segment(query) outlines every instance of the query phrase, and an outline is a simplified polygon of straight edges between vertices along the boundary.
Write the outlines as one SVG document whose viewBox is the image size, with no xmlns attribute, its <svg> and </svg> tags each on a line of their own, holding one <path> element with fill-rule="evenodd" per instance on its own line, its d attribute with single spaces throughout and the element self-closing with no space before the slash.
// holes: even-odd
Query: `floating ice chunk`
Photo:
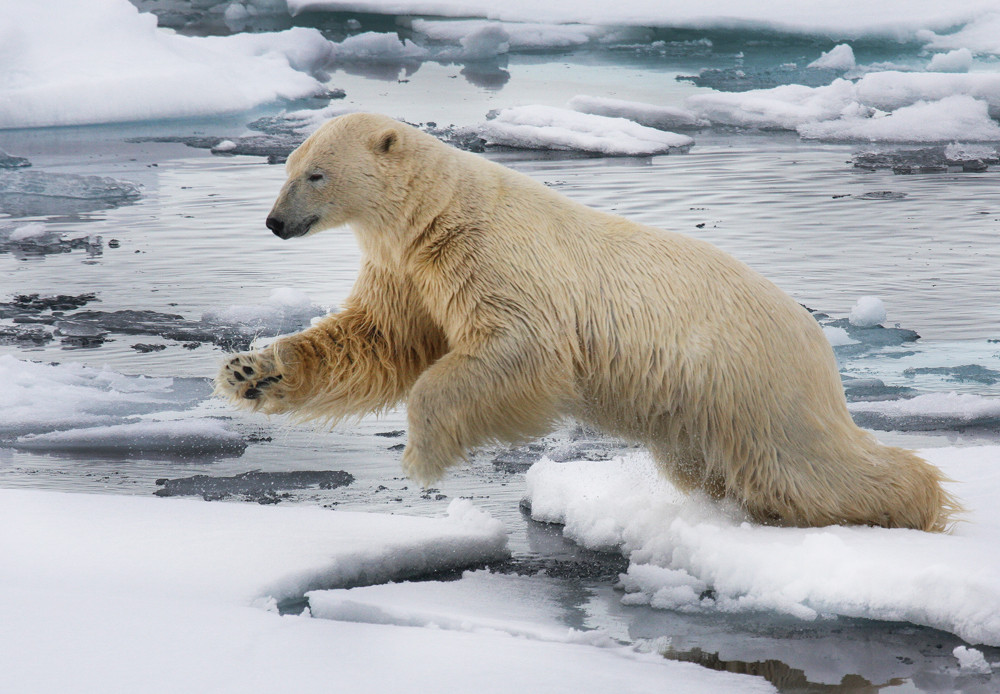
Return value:
<svg viewBox="0 0 1000 694">
<path fill-rule="evenodd" d="M 983 55 L 1000 55 L 1000 12 L 985 12 L 951 34 L 939 34 L 927 29 L 917 32 L 916 38 L 927 43 L 927 48 L 932 50 L 967 49 L 976 54 Z"/>
<path fill-rule="evenodd" d="M 934 55 L 927 67 L 928 71 L 935 72 L 958 73 L 968 72 L 972 66 L 973 62 L 973 56 L 971 51 L 967 48 L 961 48 L 945 53 L 939 53 Z"/>
<path fill-rule="evenodd" d="M 307 594 L 313 618 L 437 628 L 460 631 L 492 630 L 543 641 L 570 641 L 572 631 L 561 623 L 560 589 L 564 584 L 538 577 L 497 574 L 486 571 L 471 571 L 463 574 L 461 580 L 444 582 L 398 583 L 343 590 L 315 591 Z"/>
<path fill-rule="evenodd" d="M 330 44 L 317 29 L 296 27 L 283 32 L 202 37 L 184 36 L 158 28 L 155 15 L 142 13 L 126 0 L 107 0 L 86 6 L 72 0 L 51 0 L 45 3 L 0 3 L 0 25 L 6 27 L 0 59 L 5 68 L 0 88 L 0 128 L 57 126 L 199 116 L 239 112 L 280 99 L 295 99 L 323 92 L 323 85 L 308 73 L 321 68 L 331 56 Z"/>
<path fill-rule="evenodd" d="M 157 411 L 183 409 L 210 395 L 211 387 L 205 379 L 178 379 L 125 376 L 109 370 L 100 370 L 78 365 L 41 364 L 17 359 L 3 354 L 0 358 L 0 381 L 5 385 L 0 390 L 0 438 L 15 438 L 22 435 L 74 428 L 121 423 L 125 418 Z"/>
<path fill-rule="evenodd" d="M 492 59 L 508 53 L 510 49 L 509 35 L 503 26 L 493 23 L 486 23 L 459 39 L 460 50 L 443 50 L 434 57 L 439 60 L 451 60 L 476 61 Z"/>
<path fill-rule="evenodd" d="M 839 347 L 859 343 L 859 341 L 852 339 L 844 328 L 829 326 L 823 327 L 824 334 L 832 347 Z"/>
<path fill-rule="evenodd" d="M 38 170 L 23 171 L 0 171 L 0 197 L 12 195 L 83 199 L 94 199 L 114 203 L 134 200 L 142 196 L 139 187 L 132 183 L 104 176 L 55 173 Z"/>
<path fill-rule="evenodd" d="M 277 288 L 272 291 L 267 301 L 258 305 L 234 305 L 224 309 L 206 312 L 201 319 L 206 323 L 236 327 L 246 334 L 257 334 L 273 336 L 299 330 L 308 325 L 313 317 L 325 315 L 325 309 L 313 303 L 311 299 L 301 291 L 290 288 Z"/>
<path fill-rule="evenodd" d="M 628 591 L 625 602 L 691 611 L 724 612 L 769 611 L 809 620 L 826 614 L 909 622 L 949 631 L 972 643 L 1000 645 L 1000 556 L 993 550 L 1000 541 L 1000 507 L 994 502 L 1000 488 L 995 466 L 1000 447 L 929 449 L 919 453 L 951 478 L 961 480 L 953 489 L 970 511 L 950 535 L 862 527 L 780 528 L 745 523 L 739 511 L 695 496 L 683 498 L 660 476 L 655 462 L 644 453 L 604 462 L 555 463 L 545 458 L 529 470 L 527 492 L 533 519 L 564 523 L 564 535 L 588 547 L 618 546 L 631 563 L 622 584 Z"/>
<path fill-rule="evenodd" d="M 996 427 L 1000 422 L 1000 399 L 969 393 L 925 393 L 909 399 L 851 403 L 847 406 L 859 425 L 881 430 L 927 431 L 936 430 L 951 430 L 974 427 Z"/>
<path fill-rule="evenodd" d="M 408 39 L 402 39 L 394 32 L 381 33 L 377 32 L 366 32 L 352 36 L 332 45 L 332 59 L 342 62 L 380 62 L 389 63 L 424 60 L 430 56 L 430 52 Z"/>
<path fill-rule="evenodd" d="M 857 99 L 866 106 L 886 112 L 923 101 L 932 102 L 954 96 L 967 96 L 987 102 L 991 117 L 1000 117 L 1000 73 L 990 72 L 959 74 L 886 71 L 867 74 L 857 82 Z M 978 139 L 958 135 L 953 139 L 962 140 Z"/>
<path fill-rule="evenodd" d="M 952 650 L 953 656 L 958 660 L 959 668 L 963 671 L 975 674 L 987 674 L 991 673 L 992 669 L 990 665 L 986 660 L 984 654 L 979 650 L 974 648 L 962 646 L 958 646 Z"/>
<path fill-rule="evenodd" d="M 831 121 L 804 123 L 798 126 L 797 130 L 802 138 L 830 141 L 910 142 L 943 142 L 959 139 L 970 141 L 1000 141 L 1000 126 L 990 117 L 986 102 L 964 95 L 955 95 L 931 102 L 920 101 L 887 114 L 876 113 L 873 117 L 859 117 L 853 116 Z"/>
<path fill-rule="evenodd" d="M 572 98 L 567 104 L 571 109 L 584 113 L 610 117 L 625 118 L 644 126 L 667 131 L 677 129 L 697 128 L 709 126 L 708 121 L 685 109 L 668 106 L 660 106 L 638 102 L 581 95 Z"/>
<path fill-rule="evenodd" d="M 856 114 L 860 108 L 857 102 L 855 85 L 846 79 L 838 79 L 829 85 L 815 88 L 802 85 L 785 85 L 767 89 L 733 93 L 720 92 L 694 95 L 686 99 L 686 105 L 698 115 L 716 123 L 743 127 L 792 130 L 801 124 L 836 119 L 847 113 Z"/>
<path fill-rule="evenodd" d="M 432 41 L 445 42 L 456 44 L 486 26 L 500 27 L 506 34 L 510 50 L 532 50 L 575 47 L 594 42 L 606 43 L 610 41 L 640 40 L 646 37 L 646 32 L 642 30 L 580 24 L 551 24 L 532 22 L 498 22 L 483 20 L 437 20 L 415 19 L 411 22 L 412 29 Z"/>
<path fill-rule="evenodd" d="M 660 154 L 691 145 L 694 140 L 687 136 L 646 127 L 624 118 L 614 118 L 580 113 L 571 110 L 539 105 L 504 109 L 492 120 L 477 127 L 478 133 L 488 144 L 529 149 L 576 151 L 617 156 L 630 156 Z"/>
<path fill-rule="evenodd" d="M 856 65 L 854 53 L 852 47 L 848 44 L 839 44 L 827 52 L 822 53 L 820 57 L 807 65 L 808 68 L 825 69 L 845 72 L 854 68 Z"/>
<path fill-rule="evenodd" d="M 808 13 L 792 2 L 747 3 L 736 0 L 714 0 L 710 2 L 665 2 L 631 1 L 615 3 L 597 0 L 540 4 L 531 0 L 512 0 L 499 4 L 491 0 L 398 0 L 388 3 L 383 0 L 287 0 L 291 15 L 315 10 L 443 17 L 477 17 L 516 22 L 584 23 L 602 25 L 763 31 L 829 36 L 869 36 L 905 41 L 923 29 L 943 30 L 962 25 L 995 9 L 992 0 L 970 0 L 949 5 L 927 2 L 916 3 L 897 0 L 874 3 L 859 0 L 837 3 L 819 3 L 809 6 Z"/>
<path fill-rule="evenodd" d="M 31 162 L 27 158 L 11 155 L 0 148 L 0 169 L 6 168 L 10 169 L 15 168 L 19 168 L 31 166 Z"/>
<path fill-rule="evenodd" d="M 956 163 L 960 164 L 966 162 L 979 160 L 991 163 L 998 163 L 1000 156 L 996 146 L 977 144 L 973 144 L 958 142 L 953 142 L 945 146 L 944 153 L 946 160 L 950 163 Z"/>
<path fill-rule="evenodd" d="M 226 153 L 231 152 L 237 148 L 237 144 L 233 141 L 228 139 L 220 142 L 215 145 L 212 149 L 213 152 L 224 152 Z"/>
<path fill-rule="evenodd" d="M 19 437 L 13 444 L 14 448 L 48 451 L 68 451 L 94 453 L 98 452 L 132 455 L 166 454 L 179 457 L 220 455 L 241 455 L 247 446 L 241 435 L 230 430 L 219 421 L 208 419 L 189 419 L 174 421 L 153 421 L 84 428 L 40 434 L 31 434 Z"/>
<path fill-rule="evenodd" d="M 9 242 L 21 242 L 30 239 L 37 239 L 45 236 L 49 233 L 44 224 L 35 222 L 14 228 L 7 237 Z"/>
<path fill-rule="evenodd" d="M 886 311 L 884 303 L 881 299 L 873 296 L 862 296 L 855 304 L 852 308 L 849 315 L 849 320 L 852 325 L 856 327 L 871 327 L 883 324 L 886 319 Z"/>
</svg>

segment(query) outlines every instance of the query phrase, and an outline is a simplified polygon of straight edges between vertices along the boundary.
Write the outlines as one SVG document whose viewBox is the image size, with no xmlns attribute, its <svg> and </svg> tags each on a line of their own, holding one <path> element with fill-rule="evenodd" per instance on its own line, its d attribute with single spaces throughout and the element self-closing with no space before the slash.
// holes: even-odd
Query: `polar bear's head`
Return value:
<svg viewBox="0 0 1000 694">
<path fill-rule="evenodd" d="M 266 220 L 266 226 L 282 239 L 304 236 L 321 230 L 354 222 L 376 227 L 386 217 L 395 213 L 392 202 L 399 197 L 401 177 L 405 180 L 403 149 L 412 129 L 384 116 L 373 114 L 350 114 L 327 121 L 289 156 L 286 167 L 288 178 Z"/>
</svg>

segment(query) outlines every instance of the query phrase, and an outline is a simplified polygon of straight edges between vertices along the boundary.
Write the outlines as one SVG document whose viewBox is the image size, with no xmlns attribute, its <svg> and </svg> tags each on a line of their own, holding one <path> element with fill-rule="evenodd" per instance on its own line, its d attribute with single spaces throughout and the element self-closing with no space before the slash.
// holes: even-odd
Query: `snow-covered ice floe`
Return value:
<svg viewBox="0 0 1000 694">
<path fill-rule="evenodd" d="M 710 124 L 708 120 L 699 117 L 690 111 L 677 107 L 656 105 L 632 101 L 583 95 L 577 95 L 566 104 L 575 111 L 603 116 L 629 119 L 641 125 L 661 130 L 688 129 L 706 127 Z"/>
<path fill-rule="evenodd" d="M 644 126 L 625 118 L 614 118 L 577 112 L 572 110 L 542 105 L 529 105 L 501 110 L 494 118 L 478 126 L 476 130 L 488 145 L 530 149 L 573 151 L 618 156 L 632 156 L 661 154 L 690 146 L 694 141 L 691 137 Z"/>
<path fill-rule="evenodd" d="M 701 29 L 744 29 L 841 36 L 881 36 L 900 40 L 915 39 L 919 33 L 927 41 L 937 38 L 935 31 L 950 31 L 957 27 L 979 27 L 978 22 L 989 22 L 997 6 L 990 0 L 976 0 L 948 5 L 930 0 L 896 0 L 874 3 L 863 0 L 847 0 L 834 4 L 811 4 L 807 13 L 794 0 L 783 0 L 765 3 L 748 3 L 737 0 L 711 0 L 695 3 L 680 0 L 608 2 L 593 0 L 540 4 L 532 0 L 509 0 L 501 4 L 487 0 L 397 0 L 387 3 L 382 0 L 287 0 L 292 15 L 315 10 L 446 17 L 475 17 L 514 22 L 581 23 L 597 25 L 688 28 Z M 941 45 L 946 45 L 947 39 L 940 37 Z"/>
<path fill-rule="evenodd" d="M 657 691 L 668 681 L 670 691 L 682 692 L 723 691 L 744 692 L 773 691 L 763 680 L 710 671 L 701 667 L 674 667 L 688 664 L 664 660 L 651 649 L 624 647 L 599 630 L 581 631 L 565 626 L 566 603 L 573 600 L 564 582 L 540 577 L 496 574 L 483 570 L 465 572 L 458 581 L 391 584 L 308 592 L 311 616 L 341 622 L 423 628 L 454 634 L 456 638 L 505 637 L 534 644 L 537 656 L 517 663 L 516 669 L 535 680 L 534 688 L 540 688 L 539 658 L 578 651 L 582 660 L 558 674 L 559 681 L 545 684 L 544 691 L 642 692 Z"/>
<path fill-rule="evenodd" d="M 808 620 L 831 615 L 909 622 L 947 631 L 973 643 L 1000 646 L 1000 509 L 994 501 L 1000 493 L 1000 447 L 927 449 L 920 454 L 957 482 L 949 484 L 968 510 L 951 534 L 933 534 L 910 530 L 834 526 L 808 529 L 765 527 L 744 522 L 738 510 L 697 497 L 684 497 L 659 475 L 649 455 L 637 454 L 607 462 L 557 463 L 544 459 L 528 470 L 528 495 L 533 519 L 564 524 L 564 535 L 589 548 L 619 548 L 630 560 L 629 570 L 621 577 L 625 603 L 689 612 L 708 611 L 733 612 L 771 611 Z"/>
<path fill-rule="evenodd" d="M 471 680 L 478 691 L 504 693 L 541 687 L 547 692 L 648 692 L 668 681 L 676 692 L 775 691 L 761 679 L 716 672 L 619 647 L 599 647 L 605 640 L 531 622 L 547 618 L 543 604 L 538 615 L 515 613 L 505 620 L 495 604 L 502 594 L 484 595 L 459 580 L 450 605 L 444 605 L 451 584 L 408 583 L 385 587 L 399 610 L 431 615 L 436 610 L 477 621 L 481 628 L 416 620 L 332 620 L 280 614 L 279 610 L 309 592 L 396 581 L 506 558 L 506 535 L 500 523 L 465 500 L 455 500 L 441 518 L 123 496 L 68 494 L 31 490 L 0 490 L 0 621 L 9 635 L 0 656 L 4 685 L 12 691 L 51 692 L 143 691 L 155 694 L 196 689 L 217 692 L 329 691 L 330 682 L 349 692 L 467 692 Z M 473 586 L 525 592 L 522 581 L 471 574 Z M 336 592 L 316 594 L 317 612 L 326 616 Z M 366 594 L 343 591 L 364 601 Z"/>
<path fill-rule="evenodd" d="M 803 138 L 837 141 L 903 142 L 1000 141 L 1000 126 L 992 119 L 1000 115 L 1000 73 L 954 74 L 886 71 L 867 74 L 856 82 L 840 78 L 825 86 L 786 85 L 737 93 L 717 92 L 693 95 L 686 100 L 687 107 L 702 117 L 719 124 L 752 128 L 797 130 Z"/>
<path fill-rule="evenodd" d="M 530 644 L 508 639 L 510 649 L 487 655 L 500 639 L 452 639 L 429 630 L 388 629 L 277 615 L 276 604 L 314 589 L 402 579 L 506 557 L 506 536 L 500 523 L 461 499 L 452 503 L 446 517 L 431 518 L 321 510 L 107 495 L 66 494 L 31 490 L 0 490 L 0 621 L 8 637 L 0 654 L 0 669 L 5 689 L 28 692 L 184 691 L 192 688 L 216 692 L 326 691 L 332 681 L 345 691 L 430 691 L 453 662 L 470 664 L 482 655 L 498 670 L 509 667 L 511 654 L 531 659 Z"/>
<path fill-rule="evenodd" d="M 0 3 L 0 25 L 3 37 L 0 47 L 0 64 L 5 65 L 0 80 L 0 128 L 54 126 L 200 116 L 238 112 L 281 99 L 303 98 L 326 90 L 310 72 L 321 68 L 331 58 L 331 44 L 315 29 L 297 27 L 282 32 L 226 36 L 188 37 L 158 28 L 155 15 L 140 12 L 126 0 L 100 0 L 84 3 L 67 0 L 52 0 L 42 3 Z"/>
</svg>

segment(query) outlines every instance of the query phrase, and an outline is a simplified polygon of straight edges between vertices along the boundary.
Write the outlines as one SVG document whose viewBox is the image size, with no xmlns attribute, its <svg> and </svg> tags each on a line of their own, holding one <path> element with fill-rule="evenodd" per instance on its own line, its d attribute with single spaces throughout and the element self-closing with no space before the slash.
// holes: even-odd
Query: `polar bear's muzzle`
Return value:
<svg viewBox="0 0 1000 694">
<path fill-rule="evenodd" d="M 267 216 L 265 224 L 272 232 L 280 238 L 286 240 L 292 238 L 303 236 L 309 233 L 313 225 L 319 220 L 319 216 L 313 216 L 291 223 L 286 223 L 286 221 L 274 215 Z"/>
</svg>

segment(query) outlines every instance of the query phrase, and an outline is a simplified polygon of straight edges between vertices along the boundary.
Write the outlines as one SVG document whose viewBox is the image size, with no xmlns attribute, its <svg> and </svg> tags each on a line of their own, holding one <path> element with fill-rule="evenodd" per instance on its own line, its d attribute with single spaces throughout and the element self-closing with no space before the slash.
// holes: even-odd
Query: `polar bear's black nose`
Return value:
<svg viewBox="0 0 1000 694">
<path fill-rule="evenodd" d="M 284 234 L 285 226 L 283 221 L 273 216 L 268 216 L 265 223 L 268 228 L 276 235 L 282 238 L 285 238 Z"/>
</svg>

